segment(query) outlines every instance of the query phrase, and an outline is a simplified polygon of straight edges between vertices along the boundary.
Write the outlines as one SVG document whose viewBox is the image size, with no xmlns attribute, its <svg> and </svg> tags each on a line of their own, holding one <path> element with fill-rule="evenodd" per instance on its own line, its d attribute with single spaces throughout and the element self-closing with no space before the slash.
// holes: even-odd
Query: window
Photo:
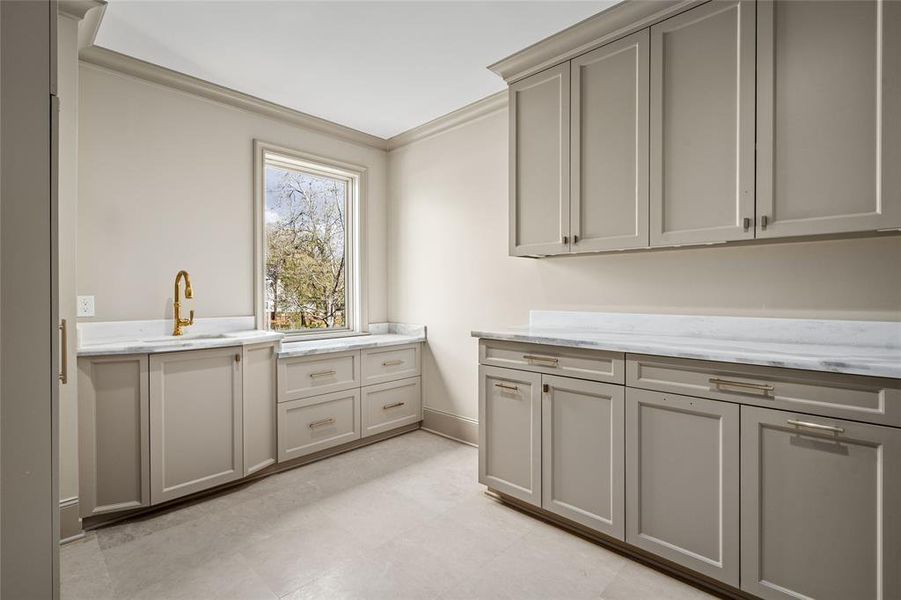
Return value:
<svg viewBox="0 0 901 600">
<path fill-rule="evenodd" d="M 257 226 L 257 326 L 296 335 L 325 335 L 354 333 L 361 330 L 359 247 L 359 199 L 362 170 L 257 142 L 257 192 L 256 196 Z"/>
</svg>

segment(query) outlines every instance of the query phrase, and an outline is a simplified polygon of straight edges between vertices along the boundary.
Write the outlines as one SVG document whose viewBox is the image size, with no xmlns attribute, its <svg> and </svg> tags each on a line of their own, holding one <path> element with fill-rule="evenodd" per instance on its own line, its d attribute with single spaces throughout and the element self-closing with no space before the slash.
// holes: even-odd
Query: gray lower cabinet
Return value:
<svg viewBox="0 0 901 600">
<path fill-rule="evenodd" d="M 624 386 L 544 375 L 542 379 L 543 393 L 541 422 L 542 476 L 542 505 L 545 509 L 595 530 L 624 540 L 625 528 L 624 435 L 623 423 L 624 403 Z"/>
<path fill-rule="evenodd" d="M 421 380 L 419 376 L 363 387 L 361 391 L 361 411 L 362 437 L 366 437 L 422 421 L 421 396 Z"/>
<path fill-rule="evenodd" d="M 359 388 L 285 402 L 278 403 L 278 461 L 283 462 L 359 439 L 361 435 L 360 405 L 361 393 Z"/>
<path fill-rule="evenodd" d="M 78 360 L 79 502 L 82 517 L 88 517 L 150 505 L 150 453 L 148 359 L 146 355 L 114 356 L 85 357 Z"/>
<path fill-rule="evenodd" d="M 155 354 L 150 356 L 151 497 L 153 504 L 174 499 L 201 490 L 241 478 L 244 474 L 243 457 L 243 396 L 241 359 L 243 350 L 239 347 Z"/>
<path fill-rule="evenodd" d="M 873 598 L 901 598 L 901 514 L 897 508 L 901 492 L 901 429 L 761 408 L 741 407 L 742 589 L 764 599 L 810 598 L 839 600 Z"/>
<path fill-rule="evenodd" d="M 737 404 L 627 388 L 626 396 L 626 542 L 735 587 L 739 587 L 739 408 Z"/>
<path fill-rule="evenodd" d="M 276 350 L 274 344 L 268 343 L 246 346 L 243 350 L 243 429 L 244 475 L 249 475 L 275 463 L 277 459 L 276 396 Z"/>
<path fill-rule="evenodd" d="M 487 366 L 479 366 L 479 481 L 488 487 L 539 507 L 541 502 L 541 374 Z"/>
</svg>

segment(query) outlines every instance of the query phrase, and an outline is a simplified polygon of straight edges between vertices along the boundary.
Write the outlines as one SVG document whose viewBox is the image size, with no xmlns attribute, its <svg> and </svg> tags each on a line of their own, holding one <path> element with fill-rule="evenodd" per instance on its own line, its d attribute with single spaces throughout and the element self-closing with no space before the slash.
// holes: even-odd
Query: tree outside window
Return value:
<svg viewBox="0 0 901 600">
<path fill-rule="evenodd" d="M 351 181 L 298 168 L 291 168 L 276 160 L 266 159 L 264 166 L 264 183 L 265 275 L 264 290 L 267 321 L 271 329 L 281 331 L 338 330 L 348 328 L 348 209 L 350 205 Z"/>
</svg>

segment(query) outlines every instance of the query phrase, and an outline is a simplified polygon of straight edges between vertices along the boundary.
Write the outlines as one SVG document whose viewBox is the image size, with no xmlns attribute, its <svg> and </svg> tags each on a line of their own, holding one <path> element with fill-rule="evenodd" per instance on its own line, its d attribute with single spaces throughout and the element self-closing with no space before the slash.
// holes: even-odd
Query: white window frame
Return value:
<svg viewBox="0 0 901 600">
<path fill-rule="evenodd" d="M 304 171 L 345 180 L 349 186 L 345 248 L 347 298 L 349 305 L 346 310 L 347 326 L 339 329 L 285 332 L 285 341 L 296 341 L 367 334 L 368 328 L 368 306 L 366 301 L 367 277 L 366 259 L 365 218 L 366 168 L 355 164 L 310 154 L 259 140 L 254 140 L 254 308 L 257 329 L 269 330 L 265 312 L 265 261 L 266 257 L 265 234 L 265 165 L 270 156 L 289 167 L 293 166 Z"/>
</svg>

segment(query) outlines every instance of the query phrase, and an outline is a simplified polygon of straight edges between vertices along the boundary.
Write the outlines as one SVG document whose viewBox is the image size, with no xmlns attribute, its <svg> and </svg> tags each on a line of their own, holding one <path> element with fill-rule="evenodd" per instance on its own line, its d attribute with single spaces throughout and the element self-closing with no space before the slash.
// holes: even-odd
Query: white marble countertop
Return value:
<svg viewBox="0 0 901 600">
<path fill-rule="evenodd" d="M 282 343 L 283 333 L 253 329 L 254 317 L 199 319 L 180 336 L 171 336 L 172 320 L 105 322 L 78 323 L 78 356 L 93 356 L 160 353 L 237 346 L 269 342 L 279 342 L 278 357 L 301 356 L 366 348 L 390 346 L 426 341 L 426 329 L 422 326 L 388 323 L 370 324 L 370 333 L 363 335 Z"/>
<path fill-rule="evenodd" d="M 426 328 L 422 326 L 384 323 L 371 325 L 369 334 L 335 338 L 304 341 L 287 342 L 282 344 L 281 349 L 278 353 L 278 358 L 304 356 L 361 349 L 392 346 L 426 342 Z"/>
<path fill-rule="evenodd" d="M 473 330 L 472 337 L 683 358 L 894 378 L 901 378 L 901 323 L 883 322 L 721 317 L 697 317 L 677 315 L 651 315 L 600 313 L 573 313 L 549 311 L 532 311 L 529 326 Z"/>
<path fill-rule="evenodd" d="M 275 332 L 256 330 L 243 330 L 226 332 L 215 334 L 193 333 L 186 333 L 181 336 L 167 336 L 151 337 L 134 340 L 126 340 L 102 342 L 80 345 L 78 349 L 78 356 L 92 356 L 138 354 L 147 354 L 239 346 L 268 342 L 278 342 L 283 338 L 283 334 Z"/>
</svg>

